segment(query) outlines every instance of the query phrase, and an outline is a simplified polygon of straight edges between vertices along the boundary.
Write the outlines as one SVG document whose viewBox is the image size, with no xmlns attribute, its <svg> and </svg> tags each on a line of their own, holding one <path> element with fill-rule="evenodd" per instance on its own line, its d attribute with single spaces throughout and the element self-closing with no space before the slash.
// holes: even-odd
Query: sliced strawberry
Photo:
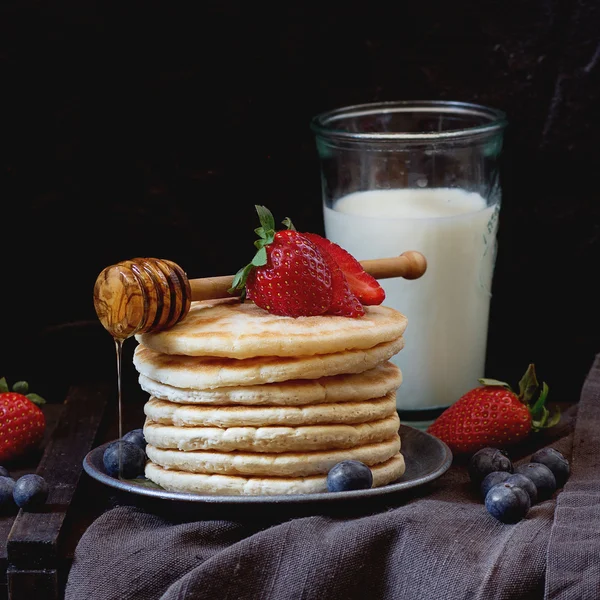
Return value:
<svg viewBox="0 0 600 600">
<path fill-rule="evenodd" d="M 356 318 L 365 315 L 364 304 L 381 304 L 385 297 L 385 293 L 375 278 L 365 272 L 360 263 L 349 253 L 336 244 L 316 234 L 298 232 L 289 218 L 284 219 L 283 223 L 288 230 L 275 231 L 274 217 L 266 207 L 255 205 L 262 226 L 255 230 L 259 237 L 255 244 L 258 250 L 252 261 L 236 273 L 230 292 L 242 289 L 242 298 L 247 298 L 271 313 L 294 317 L 327 314 Z"/>
<path fill-rule="evenodd" d="M 331 271 L 332 291 L 332 297 L 330 306 L 326 313 L 333 315 L 356 318 L 364 315 L 365 311 L 363 306 L 357 297 L 353 294 L 345 277 L 342 271 L 334 259 L 324 248 L 320 248 L 321 253 L 325 259 Z"/>
<path fill-rule="evenodd" d="M 365 271 L 358 260 L 342 247 L 328 239 L 314 233 L 303 233 L 307 238 L 320 248 L 328 252 L 339 266 L 343 273 L 351 291 L 363 305 L 379 305 L 385 300 L 385 292 L 377 280 Z"/>
</svg>

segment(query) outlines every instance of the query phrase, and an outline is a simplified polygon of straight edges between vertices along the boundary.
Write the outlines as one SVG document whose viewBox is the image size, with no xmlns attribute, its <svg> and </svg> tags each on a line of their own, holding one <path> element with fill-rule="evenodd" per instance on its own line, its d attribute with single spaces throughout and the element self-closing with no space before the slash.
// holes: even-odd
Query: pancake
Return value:
<svg viewBox="0 0 600 600">
<path fill-rule="evenodd" d="M 365 306 L 365 316 L 358 318 L 325 315 L 295 318 L 276 315 L 270 313 L 251 302 L 241 302 L 239 298 L 226 298 L 192 302 L 188 314 L 178 323 L 163 331 L 139 334 L 135 336 L 138 342 L 155 352 L 179 355 L 224 357 L 242 359 L 259 356 L 295 357 L 337 353 L 352 349 L 367 349 L 402 337 L 407 325 L 407 318 L 401 313 L 387 306 Z"/>
<path fill-rule="evenodd" d="M 183 405 L 157 399 L 152 397 L 144 406 L 144 413 L 151 422 L 182 427 L 198 426 L 211 427 L 259 427 L 273 425 L 291 426 L 325 424 L 355 424 L 378 420 L 396 413 L 396 396 L 393 391 L 386 396 L 362 402 L 351 402 L 296 406 L 211 406 Z"/>
<path fill-rule="evenodd" d="M 293 357 L 264 356 L 242 359 L 194 356 L 170 355 L 154 351 L 140 343 L 134 350 L 133 363 L 138 372 L 153 380 L 179 388 L 208 389 L 232 386 L 243 386 L 285 381 L 293 379 L 316 379 L 327 376 L 345 373 L 359 373 L 373 368 L 379 364 L 388 360 L 403 348 L 405 340 L 401 337 L 369 348 L 350 350 L 329 354 Z M 353 320 L 345 318 L 345 322 Z"/>
<path fill-rule="evenodd" d="M 362 401 L 381 397 L 398 388 L 402 382 L 401 370 L 391 362 L 387 361 L 359 374 L 358 373 L 335 375 L 312 380 L 303 379 L 247 386 L 233 386 L 211 389 L 201 389 L 179 388 L 156 381 L 142 374 L 138 378 L 140 388 L 155 398 L 185 404 L 230 405 L 298 405 L 331 403 L 353 401 Z"/>
<path fill-rule="evenodd" d="M 168 470 L 148 461 L 145 470 L 146 477 L 168 491 L 208 495 L 249 496 L 256 495 L 286 495 L 320 493 L 327 492 L 326 476 L 315 476 L 302 478 L 254 477 L 197 474 L 174 470 Z M 373 475 L 373 488 L 384 486 L 399 479 L 405 473 L 405 465 L 403 455 L 399 453 L 387 461 L 371 467 Z"/>
<path fill-rule="evenodd" d="M 398 433 L 386 441 L 345 449 L 304 452 L 265 453 L 249 452 L 183 451 L 168 449 L 159 449 L 149 443 L 146 447 L 147 456 L 153 462 L 165 468 L 194 473 L 272 477 L 302 477 L 327 474 L 330 469 L 340 461 L 353 459 L 358 460 L 370 466 L 386 461 L 399 452 L 401 444 Z"/>
<path fill-rule="evenodd" d="M 291 427 L 287 426 L 233 427 L 224 428 L 214 427 L 179 427 L 171 425 L 163 425 L 146 420 L 144 427 L 145 440 L 155 448 L 180 450 L 185 452 L 199 450 L 206 451 L 230 452 L 234 451 L 271 453 L 302 452 L 351 448 L 390 440 L 399 430 L 400 421 L 398 415 L 394 414 L 376 421 L 358 424 L 314 425 Z"/>
</svg>

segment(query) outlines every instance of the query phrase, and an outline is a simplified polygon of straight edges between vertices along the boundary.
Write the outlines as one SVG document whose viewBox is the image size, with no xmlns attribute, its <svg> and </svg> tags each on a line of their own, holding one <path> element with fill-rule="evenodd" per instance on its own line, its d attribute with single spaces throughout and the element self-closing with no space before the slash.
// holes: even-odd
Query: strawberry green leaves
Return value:
<svg viewBox="0 0 600 600">
<path fill-rule="evenodd" d="M 454 453 L 473 453 L 487 446 L 498 448 L 505 448 L 527 438 L 533 432 L 552 427 L 560 421 L 560 413 L 557 409 L 552 415 L 545 405 L 549 389 L 545 382 L 540 386 L 536 376 L 534 365 L 531 363 L 519 383 L 519 392 L 514 392 L 507 383 L 498 380 L 483 378 L 479 379 L 480 387 L 474 388 L 462 396 L 439 416 L 428 428 L 428 432 L 445 441 Z"/>
<path fill-rule="evenodd" d="M 29 393 L 29 386 L 25 381 L 18 381 L 11 391 L 4 376 L 0 381 L 0 463 L 6 463 L 18 458 L 34 448 L 42 439 L 45 428 L 45 416 L 38 404 L 44 404 L 45 400 L 36 394 Z M 14 391 L 15 386 L 20 391 Z"/>
<path fill-rule="evenodd" d="M 560 412 L 557 407 L 552 417 L 545 405 L 549 391 L 548 385 L 544 382 L 540 391 L 540 385 L 537 378 L 534 365 L 530 364 L 526 372 L 519 383 L 519 397 L 528 408 L 532 417 L 532 429 L 537 430 L 554 426 L 560 419 Z M 537 400 L 533 401 L 537 394 L 539 394 Z"/>
<path fill-rule="evenodd" d="M 552 416 L 545 404 L 549 390 L 548 385 L 544 382 L 538 399 L 533 406 L 530 407 L 530 412 L 532 416 L 532 430 L 537 431 L 555 426 L 560 420 L 561 415 L 560 410 L 556 407 Z"/>
<path fill-rule="evenodd" d="M 297 231 L 290 218 L 286 217 L 282 222 L 287 229 L 275 231 L 275 222 L 272 214 L 266 207 L 255 205 L 261 226 L 254 230 L 258 237 L 254 244 L 257 250 L 251 262 L 237 272 L 229 290 L 231 294 L 241 289 L 242 301 L 249 300 L 271 313 L 294 317 L 305 316 L 315 316 L 324 314 L 352 318 L 358 318 L 365 315 L 364 304 L 380 304 L 385 296 L 380 284 L 370 275 L 365 272 L 361 264 L 345 250 L 325 238 L 316 234 Z"/>
<path fill-rule="evenodd" d="M 557 407 L 552 415 L 545 405 L 549 391 L 548 385 L 544 382 L 540 388 L 536 373 L 534 364 L 529 364 L 528 368 L 519 382 L 519 391 L 518 398 L 528 409 L 531 415 L 531 427 L 533 431 L 551 427 L 557 424 L 560 420 L 560 411 Z M 513 391 L 509 384 L 493 379 L 482 378 L 478 381 L 485 386 L 500 386 L 510 391 Z M 536 395 L 538 395 L 537 400 L 533 401 Z"/>
<path fill-rule="evenodd" d="M 28 382 L 24 381 L 18 381 L 13 384 L 12 388 L 9 388 L 6 378 L 2 377 L 0 380 L 0 393 L 3 393 L 11 391 L 22 395 L 27 397 L 30 401 L 39 406 L 40 406 L 46 403 L 45 399 L 37 394 L 29 392 L 29 386 Z"/>
<path fill-rule="evenodd" d="M 529 364 L 528 368 L 519 382 L 519 391 L 518 398 L 528 409 L 531 415 L 531 427 L 533 431 L 537 431 L 554 426 L 560 421 L 560 411 L 557 406 L 552 416 L 545 405 L 549 391 L 548 385 L 544 382 L 540 388 L 536 373 L 534 364 Z M 511 387 L 506 383 L 491 379 L 482 379 L 478 379 L 482 385 L 493 386 L 502 386 L 511 391 Z M 533 401 L 537 394 L 537 400 Z"/>
<path fill-rule="evenodd" d="M 260 238 L 254 242 L 257 251 L 251 262 L 239 270 L 235 275 L 231 287 L 228 291 L 233 294 L 237 290 L 242 290 L 242 298 L 245 298 L 245 288 L 248 276 L 253 268 L 263 266 L 267 264 L 267 255 L 266 246 L 273 243 L 275 234 L 275 221 L 271 212 L 265 206 L 255 205 L 256 210 L 258 214 L 261 227 L 254 229 L 255 232 Z"/>
</svg>

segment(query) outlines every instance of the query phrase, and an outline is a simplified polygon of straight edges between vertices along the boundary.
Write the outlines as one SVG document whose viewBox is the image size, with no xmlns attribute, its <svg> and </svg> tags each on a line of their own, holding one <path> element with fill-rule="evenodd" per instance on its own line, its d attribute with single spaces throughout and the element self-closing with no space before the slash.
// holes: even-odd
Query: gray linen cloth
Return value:
<svg viewBox="0 0 600 600">
<path fill-rule="evenodd" d="M 600 422 L 600 353 L 586 378 L 579 401 L 572 404 L 557 427 L 535 437 L 511 455 L 516 465 L 527 461 L 534 450 L 545 445 L 555 447 L 571 460 L 572 472 L 567 484 L 551 498 L 533 506 L 525 518 L 517 524 L 503 524 L 489 515 L 467 475 L 466 466 L 456 460 L 451 468 L 435 482 L 374 512 L 352 515 L 313 515 L 288 518 L 256 521 L 240 512 L 239 518 L 187 520 L 133 506 L 115 506 L 97 519 L 85 532 L 77 547 L 66 588 L 65 600 L 181 600 L 185 599 L 236 600 L 355 600 L 372 599 L 443 600 L 498 600 L 505 599 L 598 600 L 600 596 Z"/>
</svg>

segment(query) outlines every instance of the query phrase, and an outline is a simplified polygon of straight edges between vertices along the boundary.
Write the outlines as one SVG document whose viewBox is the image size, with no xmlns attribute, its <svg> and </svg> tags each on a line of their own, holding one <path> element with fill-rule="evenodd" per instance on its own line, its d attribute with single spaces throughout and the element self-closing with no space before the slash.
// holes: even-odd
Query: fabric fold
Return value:
<svg viewBox="0 0 600 600">
<path fill-rule="evenodd" d="M 600 425 L 600 354 L 582 388 L 581 398 L 563 416 L 560 427 L 542 434 L 512 457 L 515 464 L 528 461 L 532 452 L 547 444 L 568 456 L 573 468 L 568 483 L 551 498 L 533 506 L 521 522 L 505 526 L 486 512 L 483 502 L 469 480 L 465 466 L 457 463 L 432 484 L 395 499 L 394 504 L 374 513 L 355 516 L 314 515 L 282 521 L 274 518 L 267 522 L 254 521 L 240 508 L 239 518 L 180 521 L 178 515 L 153 514 L 132 506 L 117 506 L 99 517 L 84 533 L 78 545 L 66 587 L 65 600 L 129 600 L 235 599 L 328 600 L 398 599 L 421 600 L 598 599 L 600 573 L 597 558 L 600 554 L 598 479 L 598 441 L 595 437 Z"/>
<path fill-rule="evenodd" d="M 600 596 L 600 378 L 600 354 L 595 360 L 584 383 L 579 404 L 578 417 L 574 427 L 571 475 L 564 488 L 557 498 L 556 510 L 547 553 L 547 572 L 545 590 L 547 600 L 597 600 Z"/>
</svg>

